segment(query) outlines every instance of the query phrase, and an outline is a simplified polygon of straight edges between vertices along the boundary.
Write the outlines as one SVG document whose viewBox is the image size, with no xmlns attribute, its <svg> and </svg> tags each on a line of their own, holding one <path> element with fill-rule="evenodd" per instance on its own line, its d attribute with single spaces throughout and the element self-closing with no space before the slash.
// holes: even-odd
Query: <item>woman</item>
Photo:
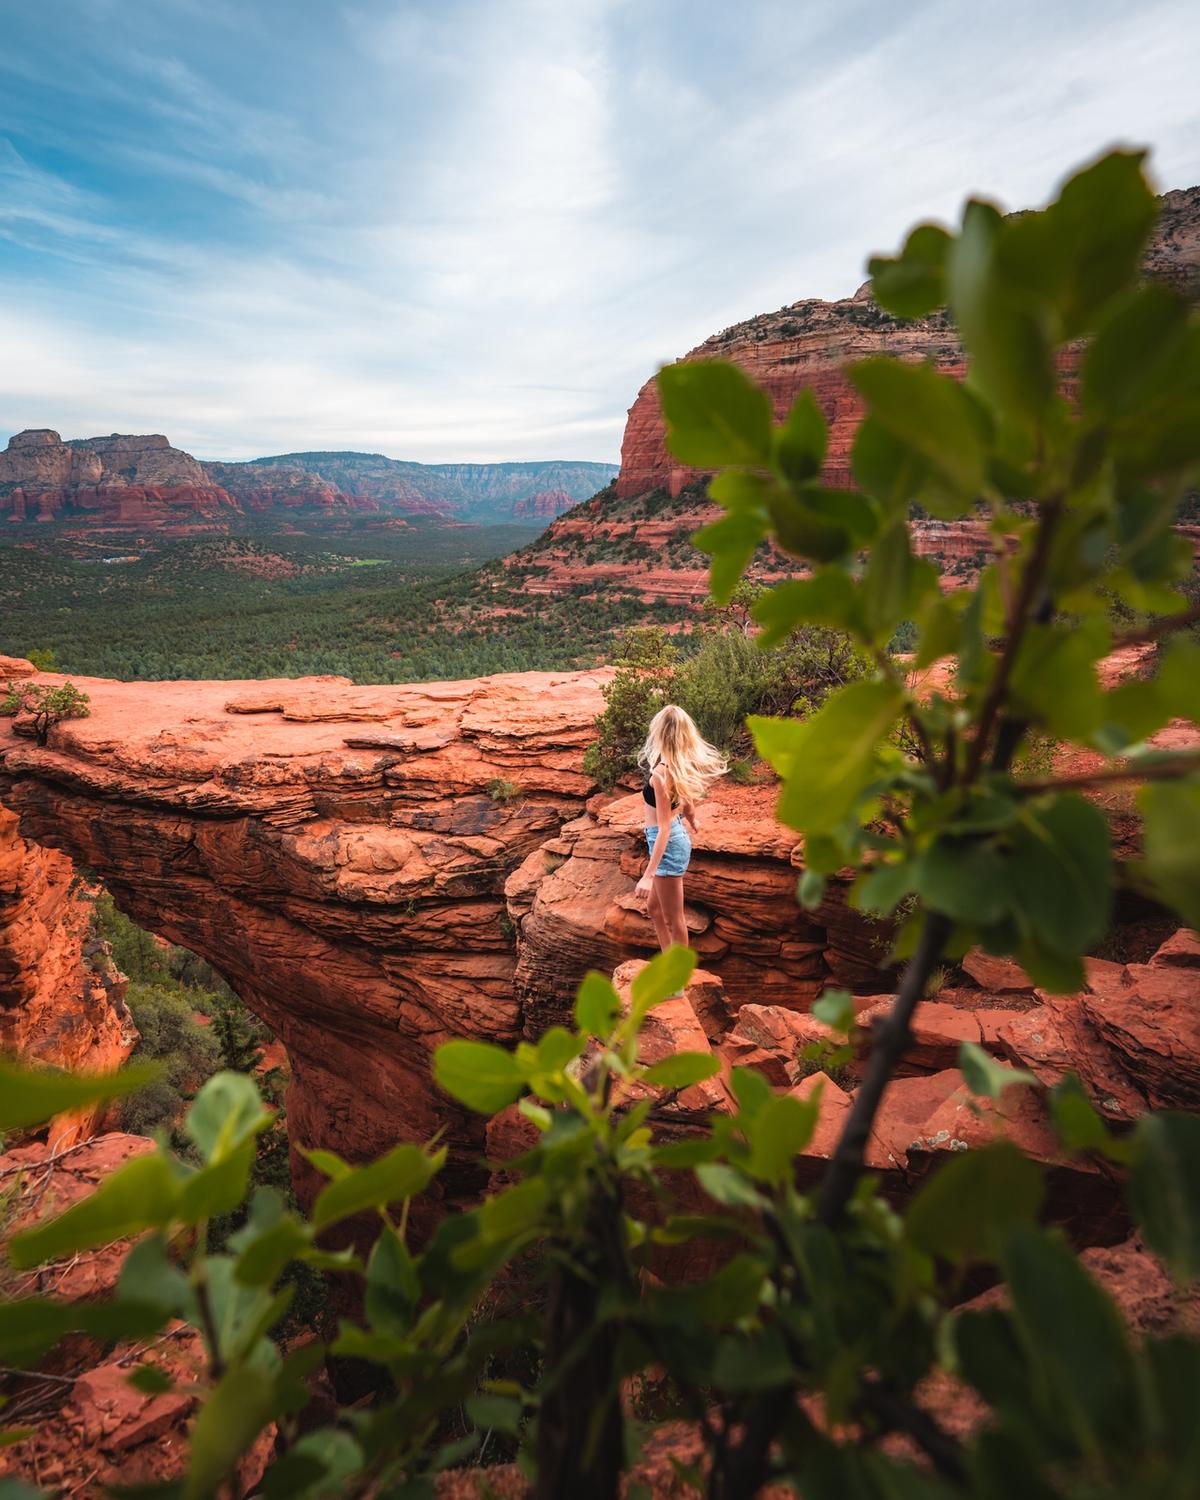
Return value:
<svg viewBox="0 0 1200 1500">
<path fill-rule="evenodd" d="M 666 705 L 652 718 L 647 738 L 637 759 L 647 772 L 642 794 L 647 807 L 645 828 L 650 858 L 645 872 L 636 887 L 637 896 L 645 901 L 662 950 L 674 944 L 687 945 L 688 938 L 684 914 L 683 878 L 689 863 L 692 846 L 687 827 L 696 834 L 695 804 L 705 796 L 711 784 L 728 769 L 724 757 L 703 739 L 689 713 L 675 705 Z"/>
</svg>

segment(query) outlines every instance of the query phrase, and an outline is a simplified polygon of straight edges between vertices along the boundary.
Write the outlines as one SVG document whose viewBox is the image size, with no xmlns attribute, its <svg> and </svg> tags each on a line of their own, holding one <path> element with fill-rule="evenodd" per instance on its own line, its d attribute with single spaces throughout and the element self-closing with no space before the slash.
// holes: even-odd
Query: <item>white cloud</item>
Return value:
<svg viewBox="0 0 1200 1500">
<path fill-rule="evenodd" d="M 1200 23 L 1184 0 L 1153 0 L 1133 11 L 1110 0 L 1005 3 L 747 0 L 735 8 L 597 0 L 449 0 L 442 4 L 360 0 L 339 7 L 260 0 L 243 7 L 67 0 L 0 63 L 0 240 L 0 429 L 49 424 L 67 433 L 157 429 L 204 457 L 236 457 L 313 446 L 367 448 L 415 458 L 616 457 L 626 408 L 653 368 L 737 319 L 808 295 L 844 296 L 860 281 L 866 253 L 893 245 L 916 217 L 953 215 L 967 190 L 987 190 L 1012 207 L 1044 199 L 1065 170 L 1116 137 L 1151 143 L 1164 186 L 1200 179 L 1200 132 L 1191 76 Z M 55 31 L 81 29 L 71 49 Z"/>
</svg>

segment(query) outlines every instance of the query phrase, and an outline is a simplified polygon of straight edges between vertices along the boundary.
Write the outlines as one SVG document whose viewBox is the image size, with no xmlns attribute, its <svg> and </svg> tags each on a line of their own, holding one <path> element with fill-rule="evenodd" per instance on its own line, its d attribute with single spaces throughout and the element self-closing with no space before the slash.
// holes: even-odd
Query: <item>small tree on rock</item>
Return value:
<svg viewBox="0 0 1200 1500">
<path fill-rule="evenodd" d="M 87 694 L 82 692 L 69 682 L 58 686 L 50 686 L 26 681 L 10 683 L 6 696 L 0 704 L 0 715 L 9 717 L 30 716 L 37 745 L 46 746 L 50 729 L 63 720 L 90 716 L 90 700 Z"/>
</svg>

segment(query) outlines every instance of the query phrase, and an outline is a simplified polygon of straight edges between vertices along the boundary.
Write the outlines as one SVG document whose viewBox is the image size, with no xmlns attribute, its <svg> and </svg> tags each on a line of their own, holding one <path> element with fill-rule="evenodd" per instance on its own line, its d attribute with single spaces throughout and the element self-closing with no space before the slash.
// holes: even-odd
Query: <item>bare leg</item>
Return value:
<svg viewBox="0 0 1200 1500">
<path fill-rule="evenodd" d="M 664 946 L 671 944 L 688 945 L 688 936 L 684 914 L 684 876 L 656 876 L 654 882 L 655 892 L 662 910 L 668 939 Z"/>
<path fill-rule="evenodd" d="M 670 946 L 672 941 L 658 893 L 659 880 L 656 878 L 653 883 L 653 887 L 647 902 L 647 911 L 654 926 L 661 950 L 665 951 Z"/>
</svg>

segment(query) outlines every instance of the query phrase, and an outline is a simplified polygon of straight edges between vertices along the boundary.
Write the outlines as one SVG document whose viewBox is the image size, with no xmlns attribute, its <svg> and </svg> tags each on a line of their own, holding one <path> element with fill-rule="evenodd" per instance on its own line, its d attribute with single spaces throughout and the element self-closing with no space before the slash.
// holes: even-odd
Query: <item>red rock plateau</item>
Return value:
<svg viewBox="0 0 1200 1500">
<path fill-rule="evenodd" d="M 702 472 L 677 464 L 667 451 L 655 378 L 644 384 L 629 411 L 621 451 L 621 467 L 612 496 L 600 496 L 552 525 L 542 538 L 509 561 L 510 576 L 532 595 L 593 588 L 634 592 L 641 598 L 698 606 L 708 594 L 706 561 L 688 542 L 691 533 L 720 514 L 705 498 Z M 783 416 L 802 389 L 811 388 L 830 425 L 825 481 L 838 488 L 851 486 L 850 449 L 863 406 L 842 372 L 846 363 L 880 354 L 929 362 L 948 374 L 962 376 L 965 362 L 952 325 L 945 313 L 906 323 L 877 307 L 865 284 L 851 297 L 834 302 L 806 299 L 725 329 L 682 357 L 687 360 L 724 357 L 742 366 L 769 392 L 777 418 Z M 1200 263 L 1200 186 L 1163 194 L 1161 219 L 1144 261 L 1147 275 L 1182 286 L 1194 282 Z M 949 576 L 971 577 L 989 544 L 982 525 L 968 520 L 951 523 L 923 521 L 916 523 L 916 550 L 937 560 Z M 764 582 L 795 569 L 788 559 L 779 554 L 756 574 Z M 1200 553 L 1200 526 L 1189 529 Z"/>
</svg>

